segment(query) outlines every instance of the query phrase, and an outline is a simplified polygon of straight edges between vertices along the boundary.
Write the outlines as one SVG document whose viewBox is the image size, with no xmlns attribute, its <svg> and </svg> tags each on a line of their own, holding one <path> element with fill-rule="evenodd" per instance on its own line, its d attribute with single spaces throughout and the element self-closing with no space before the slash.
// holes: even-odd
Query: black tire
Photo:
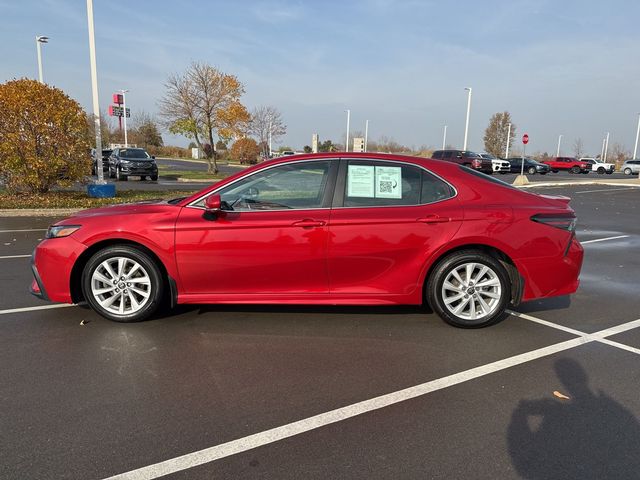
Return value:
<svg viewBox="0 0 640 480">
<path fill-rule="evenodd" d="M 157 182 L 158 180 L 158 176 L 157 174 L 155 175 L 151 175 L 150 177 L 151 181 L 153 181 Z"/>
<path fill-rule="evenodd" d="M 536 174 L 536 171 L 535 167 L 529 167 L 527 171 L 528 173 L 528 174 L 532 175 Z"/>
<path fill-rule="evenodd" d="M 109 178 L 114 179 L 116 177 L 115 172 L 114 173 L 110 167 L 108 170 L 108 174 Z"/>
<path fill-rule="evenodd" d="M 553 173 L 559 173 L 559 170 L 552 170 Z"/>
<path fill-rule="evenodd" d="M 127 181 L 128 179 L 127 175 L 123 174 L 122 173 L 120 167 L 117 167 L 116 174 L 118 181 Z"/>
<path fill-rule="evenodd" d="M 431 308 L 446 322 L 453 326 L 463 328 L 481 328 L 497 323 L 505 317 L 505 311 L 511 299 L 511 285 L 509 275 L 504 266 L 496 259 L 479 250 L 463 250 L 451 254 L 439 261 L 430 274 L 426 287 L 426 297 Z M 471 319 L 455 313 L 446 305 L 443 290 L 444 283 L 448 276 L 456 269 L 467 264 L 476 264 L 481 267 L 487 266 L 491 273 L 486 273 L 480 280 L 489 275 L 499 282 L 499 296 L 486 314 L 481 319 Z M 461 293 L 475 295 L 470 301 L 465 297 L 460 299 L 461 303 L 469 304 L 473 302 L 474 307 L 480 303 L 476 299 L 481 295 L 474 290 L 473 285 L 460 285 Z M 455 307 L 461 304 L 450 303 Z"/>
<path fill-rule="evenodd" d="M 605 169 L 602 167 L 600 167 L 597 169 L 597 173 L 603 175 L 601 174 L 605 174 Z"/>
<path fill-rule="evenodd" d="M 631 168 L 625 168 L 623 171 L 624 174 L 627 175 L 631 175 L 632 173 L 632 172 Z"/>
<path fill-rule="evenodd" d="M 580 167 L 576 166 L 572 166 L 574 167 L 571 167 L 570 172 L 571 173 L 575 174 L 579 174 L 581 171 Z"/>
<path fill-rule="evenodd" d="M 608 171 L 605 173 L 609 175 L 613 174 L 613 170 L 609 171 Z"/>
<path fill-rule="evenodd" d="M 135 322 L 144 320 L 154 313 L 162 301 L 164 286 L 163 276 L 156 262 L 146 253 L 138 248 L 126 245 L 115 245 L 100 250 L 91 257 L 83 269 L 82 278 L 82 290 L 85 299 L 92 309 L 102 316 L 110 320 L 118 322 Z M 92 288 L 92 277 L 96 269 L 100 268 L 103 262 L 124 257 L 138 263 L 142 268 L 136 271 L 144 270 L 149 279 L 148 298 L 139 310 L 131 313 L 115 313 L 103 307 L 94 295 Z M 119 296 L 118 305 L 127 303 L 123 293 L 127 292 L 126 287 L 121 294 L 117 289 L 113 296 Z M 127 285 L 126 276 L 123 285 Z M 111 299 L 110 294 L 105 300 Z M 130 300 L 129 307 L 133 308 Z M 117 299 L 111 303 L 116 304 Z"/>
<path fill-rule="evenodd" d="M 546 172 L 540 172 L 541 175 L 545 175 L 548 173 Z"/>
<path fill-rule="evenodd" d="M 146 178 L 146 176 L 142 175 L 141 174 L 139 180 L 142 181 L 144 181 Z"/>
</svg>

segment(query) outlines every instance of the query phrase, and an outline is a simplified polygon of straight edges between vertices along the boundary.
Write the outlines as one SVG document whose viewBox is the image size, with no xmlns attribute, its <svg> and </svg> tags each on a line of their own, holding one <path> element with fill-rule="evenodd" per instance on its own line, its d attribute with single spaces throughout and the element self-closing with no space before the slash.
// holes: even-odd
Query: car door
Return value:
<svg viewBox="0 0 640 480">
<path fill-rule="evenodd" d="M 326 263 L 327 235 L 333 185 L 338 162 L 326 160 L 288 162 L 257 171 L 217 190 L 228 207 L 214 217 L 204 212 L 204 198 L 183 208 L 176 223 L 175 247 L 176 257 L 182 288 L 187 294 L 211 295 L 216 294 L 254 296 L 280 294 L 325 294 L 329 291 Z"/>
<path fill-rule="evenodd" d="M 361 159 L 346 159 L 341 161 L 341 168 L 338 177 L 329 228 L 328 262 L 330 290 L 332 297 L 346 296 L 350 298 L 360 295 L 374 295 L 381 301 L 385 295 L 411 295 L 419 285 L 422 270 L 433 252 L 453 237 L 461 224 L 463 213 L 453 187 L 443 180 L 418 166 L 401 162 Z"/>
</svg>

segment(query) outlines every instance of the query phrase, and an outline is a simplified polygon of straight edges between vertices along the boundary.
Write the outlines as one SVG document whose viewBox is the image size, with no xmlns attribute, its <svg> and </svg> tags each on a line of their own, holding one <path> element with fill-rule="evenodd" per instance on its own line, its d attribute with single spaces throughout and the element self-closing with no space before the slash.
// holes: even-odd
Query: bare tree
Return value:
<svg viewBox="0 0 640 480">
<path fill-rule="evenodd" d="M 270 154 L 269 149 L 269 137 L 276 142 L 278 138 L 286 134 L 286 126 L 283 121 L 281 113 L 274 106 L 260 106 L 254 108 L 251 113 L 251 121 L 249 125 L 249 133 L 257 139 L 262 151 L 263 156 L 267 157 Z"/>
<path fill-rule="evenodd" d="M 584 147 L 583 142 L 581 138 L 576 138 L 573 145 L 573 152 L 575 157 L 580 159 L 583 155 L 584 151 Z"/>
<path fill-rule="evenodd" d="M 159 102 L 160 112 L 162 119 L 162 125 L 170 132 L 178 135 L 182 135 L 194 140 L 200 150 L 204 150 L 201 139 L 202 133 L 197 103 L 198 99 L 197 93 L 192 82 L 187 75 L 171 74 L 165 83 L 166 93 Z"/>
</svg>

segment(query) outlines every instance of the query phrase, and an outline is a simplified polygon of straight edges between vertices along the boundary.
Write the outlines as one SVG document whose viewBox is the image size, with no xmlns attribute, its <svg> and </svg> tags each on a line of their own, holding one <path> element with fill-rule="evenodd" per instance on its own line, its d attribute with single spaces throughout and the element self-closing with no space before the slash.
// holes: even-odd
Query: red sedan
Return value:
<svg viewBox="0 0 640 480">
<path fill-rule="evenodd" d="M 526 193 L 481 173 L 449 162 L 394 155 L 347 153 L 295 156 L 264 162 L 186 198 L 114 206 L 83 211 L 52 226 L 34 252 L 32 293 L 48 301 L 74 303 L 85 301 L 98 313 L 112 320 L 126 322 L 146 319 L 167 299 L 169 305 L 217 303 L 373 305 L 426 303 L 447 322 L 458 327 L 482 327 L 503 319 L 507 307 L 524 301 L 573 293 L 578 288 L 583 251 L 574 234 L 576 218 L 567 198 Z"/>
</svg>

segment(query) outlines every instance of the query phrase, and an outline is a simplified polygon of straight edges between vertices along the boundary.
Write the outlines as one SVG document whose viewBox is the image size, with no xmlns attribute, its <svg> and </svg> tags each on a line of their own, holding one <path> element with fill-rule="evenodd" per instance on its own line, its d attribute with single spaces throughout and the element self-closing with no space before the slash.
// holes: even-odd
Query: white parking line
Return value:
<svg viewBox="0 0 640 480">
<path fill-rule="evenodd" d="M 606 241 L 624 238 L 628 238 L 630 236 L 628 235 L 619 235 L 621 236 L 616 236 L 598 239 L 589 240 L 585 241 L 580 241 L 580 244 L 583 245 L 593 243 Z"/>
<path fill-rule="evenodd" d="M 47 229 L 20 229 L 16 230 L 0 230 L 0 233 L 5 233 L 24 232 L 36 232 L 47 231 Z"/>
<path fill-rule="evenodd" d="M 633 190 L 637 188 L 638 187 L 625 187 L 627 188 L 607 189 L 600 189 L 596 190 L 580 191 L 574 193 L 576 194 L 594 193 L 601 192 L 614 192 L 628 190 Z"/>
<path fill-rule="evenodd" d="M 640 320 L 634 321 L 592 334 L 586 334 L 576 331 L 579 337 L 521 354 L 408 388 L 340 408 L 281 426 L 208 448 L 110 477 L 105 480 L 150 480 L 198 466 L 253 449 L 354 417 L 468 381 L 515 366 L 583 345 L 631 329 L 640 327 Z M 574 331 L 561 326 L 556 326 L 566 331 Z M 556 325 L 537 319 L 541 322 Z"/>
<path fill-rule="evenodd" d="M 591 340 L 628 351 L 636 354 L 640 354 L 640 349 L 639 349 L 604 338 L 610 336 L 611 336 L 640 326 L 640 320 L 633 321 L 592 334 L 590 334 L 544 320 L 525 314 L 513 311 L 508 311 L 509 314 L 521 318 L 540 324 L 586 338 L 590 338 Z"/>
<path fill-rule="evenodd" d="M 4 310 L 0 310 L 0 315 L 19 313 L 34 311 L 53 309 L 71 307 L 77 306 L 74 304 L 51 304 L 53 305 L 48 305 L 29 307 L 17 308 Z"/>
<path fill-rule="evenodd" d="M 8 256 L 0 256 L 0 260 L 5 259 L 24 258 L 28 258 L 32 256 L 30 255 L 12 255 Z"/>
</svg>

